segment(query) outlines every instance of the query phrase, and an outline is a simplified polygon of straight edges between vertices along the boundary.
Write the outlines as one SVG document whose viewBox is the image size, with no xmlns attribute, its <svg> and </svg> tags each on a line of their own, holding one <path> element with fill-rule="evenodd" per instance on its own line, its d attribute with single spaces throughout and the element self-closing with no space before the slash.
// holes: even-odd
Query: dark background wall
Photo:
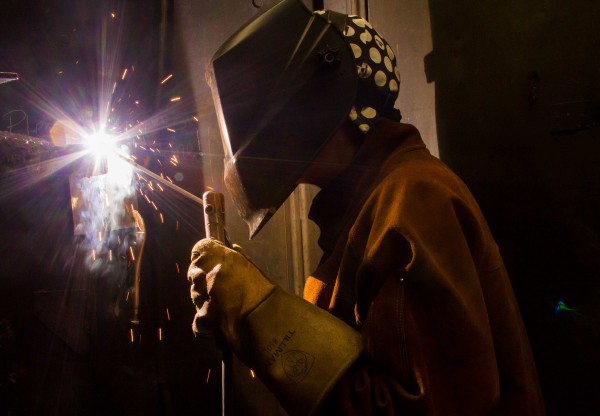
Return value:
<svg viewBox="0 0 600 416">
<path fill-rule="evenodd" d="M 598 19 L 600 15 L 600 3 L 592 1 L 452 1 L 429 0 L 433 45 L 433 52 L 424 59 L 428 79 L 435 84 L 437 130 L 440 155 L 469 185 L 482 206 L 505 258 L 531 339 L 549 414 L 589 415 L 600 414 L 600 379 L 596 376 L 600 370 L 600 161 L 600 64 Z"/>
</svg>

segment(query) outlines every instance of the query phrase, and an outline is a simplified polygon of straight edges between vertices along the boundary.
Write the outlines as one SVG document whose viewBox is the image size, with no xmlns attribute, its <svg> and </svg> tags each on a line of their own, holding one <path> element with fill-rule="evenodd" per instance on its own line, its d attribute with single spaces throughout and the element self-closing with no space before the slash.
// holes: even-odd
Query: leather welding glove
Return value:
<svg viewBox="0 0 600 416">
<path fill-rule="evenodd" d="M 207 238 L 198 242 L 192 249 L 191 262 L 188 272 L 188 280 L 191 284 L 191 295 L 192 301 L 196 307 L 196 314 L 193 325 L 194 333 L 204 332 L 207 328 L 218 328 L 231 348 L 236 341 L 236 333 L 235 328 L 240 318 L 247 315 L 275 289 L 275 285 L 268 280 L 249 259 L 244 256 L 238 246 L 231 249 L 214 239 Z"/>
<path fill-rule="evenodd" d="M 210 326 L 221 332 L 233 353 L 259 376 L 262 382 L 273 392 L 289 415 L 309 415 L 315 412 L 345 372 L 362 352 L 362 341 L 360 333 L 327 312 L 297 296 L 288 293 L 270 281 L 247 257 L 237 250 L 231 249 L 213 239 L 203 239 L 194 246 L 188 276 L 191 285 L 191 296 L 197 311 L 193 328 Z"/>
</svg>

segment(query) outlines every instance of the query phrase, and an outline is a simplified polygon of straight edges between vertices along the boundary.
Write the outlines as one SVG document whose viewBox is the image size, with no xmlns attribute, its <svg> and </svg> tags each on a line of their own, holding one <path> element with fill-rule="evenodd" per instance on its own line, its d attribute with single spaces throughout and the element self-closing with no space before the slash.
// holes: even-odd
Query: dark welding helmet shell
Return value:
<svg viewBox="0 0 600 416">
<path fill-rule="evenodd" d="M 215 54 L 211 63 L 211 83 L 225 151 L 225 183 L 241 216 L 249 226 L 251 238 L 256 234 L 293 191 L 299 178 L 335 131 L 347 117 L 356 97 L 357 75 L 351 49 L 343 39 L 345 15 L 331 12 L 325 15 L 314 15 L 298 0 L 284 0 L 247 24 L 228 39 Z"/>
</svg>

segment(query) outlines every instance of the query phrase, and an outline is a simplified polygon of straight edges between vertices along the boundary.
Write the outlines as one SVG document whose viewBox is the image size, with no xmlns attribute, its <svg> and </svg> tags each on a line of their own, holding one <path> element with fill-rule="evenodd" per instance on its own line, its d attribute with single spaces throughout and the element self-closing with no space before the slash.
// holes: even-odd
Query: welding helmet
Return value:
<svg viewBox="0 0 600 416">
<path fill-rule="evenodd" d="M 380 114 L 367 111 L 365 117 L 362 103 L 356 108 L 361 68 L 356 59 L 357 52 L 343 34 L 350 16 L 330 11 L 314 13 L 308 10 L 300 0 L 284 0 L 279 3 L 241 28 L 228 39 L 213 56 L 208 76 L 219 121 L 225 156 L 225 184 L 241 216 L 249 226 L 251 238 L 257 233 L 293 191 L 300 177 L 332 135 L 349 116 L 359 126 L 366 117 L 373 120 Z M 398 89 L 394 95 L 383 99 L 393 105 Z M 375 107 L 386 111 L 379 102 Z"/>
</svg>

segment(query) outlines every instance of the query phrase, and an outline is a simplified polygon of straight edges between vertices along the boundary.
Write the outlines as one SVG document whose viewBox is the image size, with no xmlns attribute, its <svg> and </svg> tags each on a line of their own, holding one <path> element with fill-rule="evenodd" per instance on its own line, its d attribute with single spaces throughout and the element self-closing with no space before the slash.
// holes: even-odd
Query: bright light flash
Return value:
<svg viewBox="0 0 600 416">
<path fill-rule="evenodd" d="M 89 135 L 85 139 L 85 143 L 91 153 L 96 156 L 97 159 L 102 159 L 106 158 L 114 152 L 116 151 L 116 142 L 115 137 L 103 131 L 99 131 Z"/>
</svg>

